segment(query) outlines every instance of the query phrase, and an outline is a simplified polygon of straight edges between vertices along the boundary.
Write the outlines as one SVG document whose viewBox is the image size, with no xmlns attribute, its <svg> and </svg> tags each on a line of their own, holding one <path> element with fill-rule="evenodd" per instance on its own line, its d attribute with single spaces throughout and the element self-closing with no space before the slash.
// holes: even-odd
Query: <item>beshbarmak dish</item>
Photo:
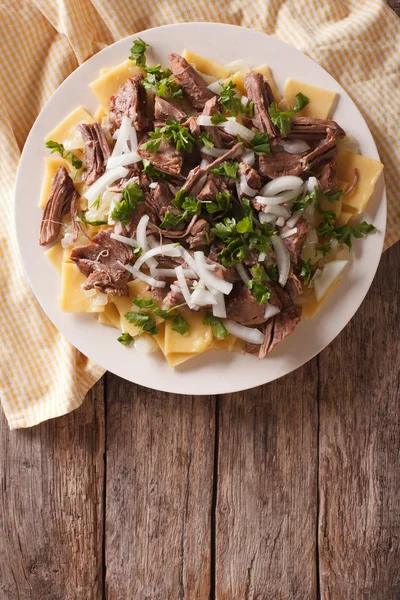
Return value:
<svg viewBox="0 0 400 600">
<path fill-rule="evenodd" d="M 147 354 L 160 349 L 172 367 L 210 349 L 246 352 L 264 358 L 294 330 L 302 317 L 312 317 L 342 277 L 349 258 L 353 240 L 374 232 L 374 226 L 358 218 L 368 203 L 384 165 L 359 154 L 357 142 L 331 119 L 338 94 L 288 78 L 281 96 L 268 65 L 251 68 L 241 59 L 224 66 L 188 51 L 170 55 L 170 68 L 147 64 L 148 45 L 139 38 L 134 41 L 129 58 L 119 66 L 101 70 L 99 79 L 89 84 L 101 105 L 93 116 L 80 106 L 45 137 L 52 156 L 45 157 L 45 174 L 40 201 L 43 212 L 38 243 L 49 248 L 44 253 L 62 275 L 61 310 L 69 312 L 94 313 L 99 323 L 119 329 L 118 342 Z"/>
</svg>

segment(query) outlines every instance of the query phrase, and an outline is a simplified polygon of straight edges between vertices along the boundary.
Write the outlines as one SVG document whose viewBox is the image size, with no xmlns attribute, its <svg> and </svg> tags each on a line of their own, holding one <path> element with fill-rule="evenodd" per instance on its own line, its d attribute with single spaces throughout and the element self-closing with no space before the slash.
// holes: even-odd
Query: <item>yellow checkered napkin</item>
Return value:
<svg viewBox="0 0 400 600">
<path fill-rule="evenodd" d="M 54 327 L 43 313 L 26 283 L 18 253 L 13 224 L 13 188 L 19 155 L 27 135 L 37 115 L 51 94 L 70 72 L 103 47 L 138 31 L 168 23 L 194 21 L 211 21 L 224 22 L 262 30 L 299 48 L 326 68 L 352 96 L 366 119 L 378 145 L 381 158 L 384 163 L 389 205 L 386 248 L 398 240 L 400 228 L 399 197 L 400 166 L 399 117 L 400 95 L 400 19 L 380 0 L 254 0 L 251 5 L 240 0 L 215 0 L 211 4 L 190 0 L 175 2 L 168 0 L 57 0 L 21 0 L 0 4 L 1 67 L 0 72 L 0 206 L 1 210 L 0 271 L 1 282 L 0 305 L 0 393 L 10 428 L 27 427 L 68 412 L 79 406 L 90 387 L 101 377 L 103 370 L 74 349 Z"/>
</svg>

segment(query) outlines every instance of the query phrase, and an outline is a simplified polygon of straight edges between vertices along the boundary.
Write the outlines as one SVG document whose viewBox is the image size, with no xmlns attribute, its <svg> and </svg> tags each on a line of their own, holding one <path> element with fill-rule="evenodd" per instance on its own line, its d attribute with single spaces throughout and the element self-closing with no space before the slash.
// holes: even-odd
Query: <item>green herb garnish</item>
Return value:
<svg viewBox="0 0 400 600">
<path fill-rule="evenodd" d="M 128 225 L 130 221 L 130 217 L 133 212 L 137 208 L 138 204 L 144 202 L 145 198 L 142 188 L 135 182 L 130 182 L 122 190 L 123 201 L 117 202 L 111 214 L 111 218 L 115 221 L 119 221 L 123 225 Z"/>
<path fill-rule="evenodd" d="M 142 172 L 147 174 L 151 179 L 160 178 L 164 178 L 165 174 L 154 167 L 148 159 L 143 158 L 142 160 L 143 166 Z"/>
<path fill-rule="evenodd" d="M 75 169 L 79 170 L 82 166 L 82 161 L 76 155 L 69 151 L 66 151 L 63 144 L 50 140 L 46 142 L 46 148 L 51 149 L 51 154 L 55 153 L 59 153 L 63 159 L 70 159 L 72 164 Z"/>
<path fill-rule="evenodd" d="M 134 39 L 134 41 L 132 46 L 130 50 L 130 54 L 129 59 L 135 62 L 136 66 L 141 67 L 146 67 L 146 59 L 145 55 L 146 49 L 150 46 L 144 42 L 141 38 Z"/>
<path fill-rule="evenodd" d="M 295 98 L 296 99 L 295 108 L 285 111 L 280 110 L 275 102 L 272 103 L 270 107 L 269 112 L 273 124 L 277 126 L 283 136 L 286 136 L 290 129 L 292 117 L 296 114 L 309 103 L 309 99 L 304 95 L 302 93 L 298 93 Z"/>
<path fill-rule="evenodd" d="M 211 173 L 219 175 L 231 177 L 231 178 L 236 179 L 239 166 L 240 165 L 236 162 L 232 162 L 226 161 L 225 162 L 218 166 L 210 170 L 210 174 Z"/>
<path fill-rule="evenodd" d="M 216 195 L 215 202 L 207 203 L 205 205 L 207 212 L 211 214 L 222 211 L 224 212 L 227 211 L 231 208 L 232 198 L 230 192 L 217 192 Z"/>
<path fill-rule="evenodd" d="M 135 326 L 139 327 L 139 331 L 138 336 L 145 332 L 151 335 L 157 335 L 158 331 L 154 317 L 150 314 L 142 310 L 138 312 L 127 312 L 124 316 L 127 321 Z"/>
<path fill-rule="evenodd" d="M 122 345 L 127 346 L 131 344 L 134 338 L 128 333 L 122 333 L 117 339 Z"/>
<path fill-rule="evenodd" d="M 222 114 L 220 113 L 216 113 L 211 116 L 211 123 L 214 125 L 218 125 L 224 122 L 227 122 L 228 119 Z"/>
<path fill-rule="evenodd" d="M 202 324 L 211 326 L 211 328 L 213 335 L 216 339 L 224 339 L 228 336 L 228 332 L 225 327 L 221 319 L 212 315 L 213 314 L 207 311 Z"/>
<path fill-rule="evenodd" d="M 268 133 L 264 132 L 260 132 L 255 135 L 251 142 L 252 147 L 254 151 L 259 154 L 271 153 L 270 142 L 270 138 Z"/>
<path fill-rule="evenodd" d="M 98 220 L 90 221 L 85 218 L 85 214 L 87 213 L 83 213 L 80 217 L 79 214 L 76 218 L 78 222 L 81 222 L 85 224 L 90 225 L 95 227 L 107 224 L 107 221 Z"/>
<path fill-rule="evenodd" d="M 141 149 L 142 149 L 151 153 L 156 153 L 160 146 L 162 140 L 168 143 L 173 143 L 178 151 L 182 151 L 191 152 L 196 141 L 187 128 L 182 126 L 178 121 L 167 120 L 165 126 L 161 128 L 157 126 L 154 131 L 149 133 L 149 135 L 152 139 L 141 145 Z"/>
</svg>

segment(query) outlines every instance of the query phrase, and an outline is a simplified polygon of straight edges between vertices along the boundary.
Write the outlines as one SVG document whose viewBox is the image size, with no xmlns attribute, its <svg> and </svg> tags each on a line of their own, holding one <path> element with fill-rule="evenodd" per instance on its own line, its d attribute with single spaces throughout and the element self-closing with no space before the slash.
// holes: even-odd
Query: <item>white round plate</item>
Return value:
<svg viewBox="0 0 400 600">
<path fill-rule="evenodd" d="M 88 85 L 97 78 L 100 68 L 117 65 L 128 57 L 132 41 L 139 36 L 152 46 L 151 58 L 167 66 L 169 52 L 180 53 L 185 47 L 223 64 L 244 58 L 252 67 L 266 62 L 271 68 L 278 85 L 282 90 L 285 80 L 289 77 L 338 92 L 341 96 L 333 118 L 359 141 L 362 154 L 379 160 L 375 143 L 365 121 L 349 96 L 333 78 L 315 62 L 296 49 L 263 33 L 228 25 L 212 23 L 186 23 L 160 27 L 139 33 L 118 42 L 98 53 L 72 73 L 55 92 L 38 117 L 25 144 L 18 171 L 15 195 L 15 208 L 17 235 L 23 262 L 32 289 L 43 309 L 55 325 L 76 348 L 106 369 L 132 382 L 163 391 L 186 394 L 216 394 L 239 391 L 272 381 L 294 370 L 323 350 L 342 330 L 357 310 L 369 289 L 379 262 L 383 244 L 386 219 L 386 199 L 382 177 L 364 215 L 366 220 L 374 223 L 379 231 L 363 240 L 356 240 L 351 261 L 341 284 L 329 297 L 315 318 L 311 320 L 303 319 L 293 334 L 282 343 L 262 362 L 252 356 L 223 352 L 207 352 L 173 370 L 159 353 L 147 356 L 138 354 L 133 348 L 127 348 L 118 343 L 116 330 L 99 324 L 92 316 L 64 313 L 59 309 L 60 277 L 45 258 L 38 244 L 38 234 L 42 211 L 37 205 L 43 176 L 45 149 L 43 139 L 63 118 L 81 104 L 90 112 L 95 110 L 98 104 Z"/>
</svg>

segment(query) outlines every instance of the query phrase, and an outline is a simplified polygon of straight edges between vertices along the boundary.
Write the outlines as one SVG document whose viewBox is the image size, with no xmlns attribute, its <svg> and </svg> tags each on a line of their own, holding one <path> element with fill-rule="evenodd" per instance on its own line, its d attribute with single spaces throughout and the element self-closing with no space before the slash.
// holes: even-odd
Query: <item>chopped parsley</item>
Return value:
<svg viewBox="0 0 400 600">
<path fill-rule="evenodd" d="M 212 315 L 213 314 L 207 311 L 202 324 L 211 326 L 211 328 L 213 335 L 216 339 L 224 339 L 228 336 L 228 332 L 225 327 L 221 319 Z"/>
<path fill-rule="evenodd" d="M 309 98 L 308 98 L 300 92 L 295 96 L 296 102 L 294 108 L 289 110 L 283 111 L 280 110 L 275 102 L 272 103 L 269 110 L 270 116 L 273 124 L 278 127 L 282 135 L 286 136 L 290 129 L 292 117 L 296 114 L 309 103 Z"/>
<path fill-rule="evenodd" d="M 208 150 L 215 146 L 214 145 L 214 144 L 211 137 L 208 133 L 204 132 L 202 132 L 198 139 L 200 143 L 201 141 L 207 150 L 208 148 Z"/>
<path fill-rule="evenodd" d="M 224 122 L 227 122 L 228 119 L 222 114 L 220 113 L 215 113 L 215 114 L 211 116 L 211 123 L 214 125 L 218 125 Z"/>
<path fill-rule="evenodd" d="M 154 167 L 148 159 L 143 158 L 142 160 L 143 166 L 142 172 L 148 175 L 151 179 L 158 178 L 164 178 L 165 174 Z"/>
<path fill-rule="evenodd" d="M 309 283 L 311 279 L 312 275 L 312 270 L 311 259 L 303 260 L 300 259 L 297 265 L 296 266 L 296 270 L 300 277 L 304 279 L 305 283 Z"/>
<path fill-rule="evenodd" d="M 231 79 L 222 87 L 219 98 L 219 102 L 223 105 L 225 111 L 229 111 L 234 117 L 241 112 L 244 112 L 245 108 L 242 103 L 240 97 L 236 95 L 236 91 L 235 90 L 236 86 Z"/>
<path fill-rule="evenodd" d="M 350 226 L 347 224 L 337 226 L 332 233 L 332 236 L 337 239 L 341 243 L 345 243 L 351 250 L 352 244 L 352 237 L 358 238 L 362 238 L 368 234 L 376 231 L 375 226 L 364 221 L 361 223 L 354 226 Z"/>
<path fill-rule="evenodd" d="M 220 165 L 210 170 L 210 174 L 211 173 L 219 175 L 226 176 L 236 179 L 239 166 L 239 163 L 226 161 Z"/>
<path fill-rule="evenodd" d="M 163 219 L 160 225 L 160 229 L 172 229 L 188 221 L 190 215 L 199 215 L 201 211 L 201 202 L 194 196 L 189 196 L 185 190 L 179 190 L 172 202 L 173 206 L 184 212 L 176 215 L 169 210 L 165 212 Z"/>
<path fill-rule="evenodd" d="M 159 225 L 160 229 L 164 229 L 166 230 L 170 229 L 174 229 L 180 225 L 180 224 L 185 223 L 188 219 L 188 213 L 184 212 L 178 215 L 173 214 L 171 211 L 167 210 L 164 215 L 163 219 Z"/>
<path fill-rule="evenodd" d="M 321 252 L 323 256 L 326 256 L 331 250 L 331 246 L 330 242 L 326 242 L 326 243 L 319 245 L 316 246 L 316 251 L 317 251 Z"/>
<path fill-rule="evenodd" d="M 69 151 L 66 151 L 63 144 L 50 140 L 46 142 L 46 148 L 51 149 L 51 154 L 55 153 L 59 153 L 63 159 L 70 159 L 72 164 L 75 169 L 79 170 L 82 166 L 82 161 L 76 155 Z"/>
<path fill-rule="evenodd" d="M 179 314 L 173 313 L 176 309 L 187 304 L 185 303 L 180 305 L 172 307 L 167 310 L 155 308 L 152 313 L 166 320 L 172 320 L 171 329 L 179 333 L 183 336 L 187 336 L 189 332 L 190 327 L 187 321 Z"/>
<path fill-rule="evenodd" d="M 101 201 L 101 194 L 99 194 L 95 201 L 91 204 L 90 208 L 95 208 L 97 210 L 99 209 Z"/>
<path fill-rule="evenodd" d="M 128 333 L 122 333 L 117 339 L 117 341 L 121 343 L 122 345 L 127 346 L 131 344 L 133 340 L 133 337 Z"/>
<path fill-rule="evenodd" d="M 134 305 L 141 309 L 151 308 L 155 308 L 156 306 L 154 299 L 145 299 L 137 297 L 132 301 Z"/>
<path fill-rule="evenodd" d="M 143 309 L 138 312 L 127 312 L 124 316 L 127 321 L 140 329 L 138 335 L 141 335 L 143 333 L 147 333 L 151 335 L 157 335 L 158 331 L 154 317 L 150 314 L 144 311 Z"/>
<path fill-rule="evenodd" d="M 222 211 L 227 211 L 231 208 L 232 198 L 230 192 L 217 192 L 216 195 L 215 202 L 211 202 L 205 204 L 207 212 L 211 214 Z"/>
<path fill-rule="evenodd" d="M 254 137 L 251 142 L 252 147 L 254 151 L 259 154 L 271 153 L 270 142 L 270 138 L 268 133 L 264 132 L 258 132 Z"/>
<path fill-rule="evenodd" d="M 145 67 L 146 73 L 146 77 L 143 82 L 144 88 L 149 89 L 154 88 L 156 95 L 165 98 L 180 98 L 184 96 L 181 88 L 174 78 L 172 77 L 172 71 L 168 69 L 163 70 L 160 64 L 158 64 L 152 67 Z"/>
<path fill-rule="evenodd" d="M 271 295 L 270 291 L 265 284 L 266 281 L 270 281 L 269 277 L 263 266 L 257 263 L 251 270 L 253 277 L 254 278 L 247 282 L 247 286 L 256 300 L 260 304 L 264 304 L 269 300 Z"/>
<path fill-rule="evenodd" d="M 159 149 L 162 140 L 168 143 L 173 143 L 178 151 L 182 151 L 191 152 L 196 141 L 187 128 L 182 126 L 178 121 L 167 120 L 165 126 L 161 128 L 157 126 L 154 131 L 149 133 L 149 135 L 152 139 L 141 145 L 142 149 L 151 153 L 156 153 Z"/>
<path fill-rule="evenodd" d="M 135 182 L 128 183 L 122 191 L 123 201 L 117 202 L 111 214 L 111 218 L 115 221 L 119 221 L 123 225 L 129 225 L 131 215 L 137 207 L 139 203 L 144 202 L 145 198 L 141 187 Z"/>
<path fill-rule="evenodd" d="M 146 49 L 150 46 L 144 42 L 141 38 L 136 38 L 134 41 L 132 46 L 130 50 L 130 54 L 129 59 L 135 62 L 136 66 L 144 68 L 146 67 L 146 59 L 145 55 Z"/>
</svg>

